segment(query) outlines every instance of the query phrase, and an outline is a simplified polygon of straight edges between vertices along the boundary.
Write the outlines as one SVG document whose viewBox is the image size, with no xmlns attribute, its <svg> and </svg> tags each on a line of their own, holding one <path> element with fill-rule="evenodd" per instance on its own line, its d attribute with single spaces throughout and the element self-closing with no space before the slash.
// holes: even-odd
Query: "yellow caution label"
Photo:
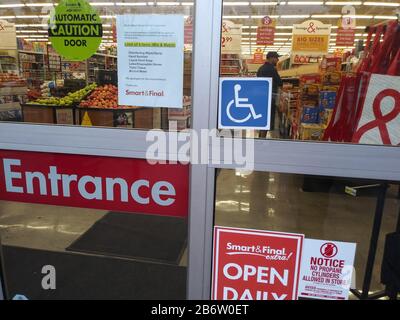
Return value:
<svg viewBox="0 0 400 320">
<path fill-rule="evenodd" d="M 92 123 L 87 111 L 86 111 L 83 117 L 81 125 L 84 126 L 92 126 Z"/>
</svg>

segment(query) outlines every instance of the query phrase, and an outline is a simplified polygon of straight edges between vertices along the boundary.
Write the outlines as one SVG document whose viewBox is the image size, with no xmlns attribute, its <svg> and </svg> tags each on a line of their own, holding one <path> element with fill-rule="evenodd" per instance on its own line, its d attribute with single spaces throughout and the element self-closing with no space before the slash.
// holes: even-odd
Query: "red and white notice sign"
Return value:
<svg viewBox="0 0 400 320">
<path fill-rule="evenodd" d="M 188 44 L 192 45 L 193 43 L 193 20 L 192 16 L 189 16 L 189 17 L 185 19 L 184 26 L 184 44 Z"/>
<path fill-rule="evenodd" d="M 257 28 L 257 37 L 256 44 L 259 45 L 273 45 L 274 43 L 275 31 L 275 26 L 276 22 L 268 16 L 267 16 L 262 19 L 261 20 L 258 27 Z"/>
<path fill-rule="evenodd" d="M 189 169 L 188 165 L 176 164 L 158 164 L 152 165 L 143 159 L 135 159 L 94 156 L 12 151 L 0 150 L 0 199 L 4 200 L 64 206 L 90 208 L 96 209 L 186 217 L 188 213 L 188 183 Z"/>
<path fill-rule="evenodd" d="M 299 234 L 284 233 L 256 230 L 221 227 L 214 227 L 213 269 L 212 300 L 297 300 L 298 275 L 300 266 L 302 245 L 304 236 Z"/>
<path fill-rule="evenodd" d="M 343 242 L 318 240 L 310 239 L 305 239 L 304 244 L 302 258 L 298 296 L 300 297 L 329 300 L 347 300 L 351 284 L 356 244 Z"/>
<path fill-rule="evenodd" d="M 339 28 L 337 32 L 336 41 L 336 46 L 354 46 L 355 38 L 355 29 L 349 29 Z"/>
</svg>

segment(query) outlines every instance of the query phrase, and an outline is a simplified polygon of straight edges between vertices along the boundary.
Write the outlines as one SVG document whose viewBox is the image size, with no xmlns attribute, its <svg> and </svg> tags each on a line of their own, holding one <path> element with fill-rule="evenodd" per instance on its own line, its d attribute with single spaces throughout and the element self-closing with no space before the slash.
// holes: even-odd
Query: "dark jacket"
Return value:
<svg viewBox="0 0 400 320">
<path fill-rule="evenodd" d="M 265 62 L 264 65 L 259 68 L 257 72 L 257 77 L 268 77 L 272 78 L 272 92 L 276 95 L 278 91 L 278 87 L 282 87 L 282 81 L 275 67 L 275 66 L 268 62 Z"/>
</svg>

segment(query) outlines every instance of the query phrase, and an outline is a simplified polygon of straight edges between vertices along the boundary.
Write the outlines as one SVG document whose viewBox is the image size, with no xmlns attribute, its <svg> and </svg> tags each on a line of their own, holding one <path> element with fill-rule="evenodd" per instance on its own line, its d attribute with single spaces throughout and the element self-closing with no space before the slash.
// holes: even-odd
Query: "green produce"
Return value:
<svg viewBox="0 0 400 320">
<path fill-rule="evenodd" d="M 31 104 L 47 105 L 56 106 L 71 106 L 74 104 L 78 103 L 88 94 L 98 86 L 94 83 L 89 85 L 84 88 L 77 91 L 68 93 L 65 97 L 61 98 L 57 97 L 53 97 L 38 99 L 28 103 Z"/>
</svg>

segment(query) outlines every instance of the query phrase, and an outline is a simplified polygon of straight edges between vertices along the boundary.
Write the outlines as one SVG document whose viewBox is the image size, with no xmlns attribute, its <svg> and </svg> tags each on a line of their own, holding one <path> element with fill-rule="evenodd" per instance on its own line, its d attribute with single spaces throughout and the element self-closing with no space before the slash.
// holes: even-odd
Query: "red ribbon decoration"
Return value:
<svg viewBox="0 0 400 320">
<path fill-rule="evenodd" d="M 364 134 L 372 129 L 377 127 L 379 129 L 383 144 L 391 145 L 392 144 L 386 124 L 396 118 L 400 113 L 400 92 L 393 89 L 385 89 L 378 94 L 375 99 L 373 103 L 373 109 L 375 120 L 368 123 L 359 128 L 355 134 L 353 140 L 358 142 Z M 391 97 L 395 100 L 395 105 L 392 111 L 385 115 L 382 114 L 381 107 L 381 101 L 386 97 Z"/>
</svg>

